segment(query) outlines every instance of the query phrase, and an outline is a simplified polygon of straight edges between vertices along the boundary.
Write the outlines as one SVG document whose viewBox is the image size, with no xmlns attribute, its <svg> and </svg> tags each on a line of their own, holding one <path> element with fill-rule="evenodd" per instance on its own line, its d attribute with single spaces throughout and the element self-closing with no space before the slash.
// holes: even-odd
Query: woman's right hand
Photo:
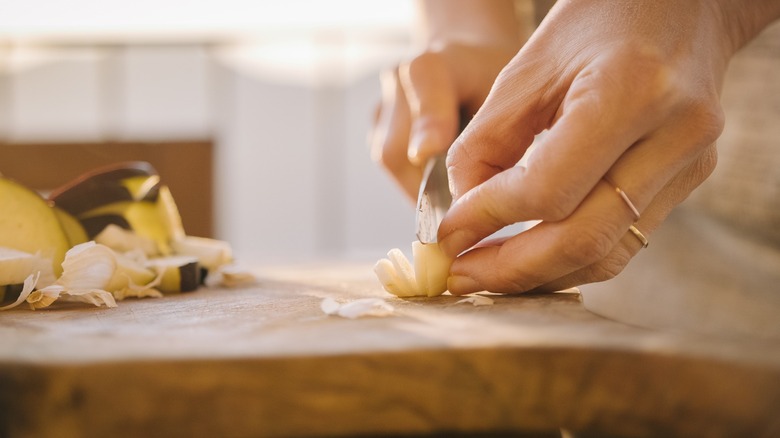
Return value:
<svg viewBox="0 0 780 438">
<path fill-rule="evenodd" d="M 441 2 L 431 1 L 422 4 L 429 29 L 420 53 L 391 71 L 384 72 L 381 77 L 382 99 L 379 105 L 371 138 L 372 157 L 383 165 L 412 201 L 416 200 L 425 164 L 430 157 L 446 152 L 457 136 L 462 117 L 471 117 L 483 103 L 489 92 L 497 75 L 521 47 L 525 31 L 515 18 L 512 2 L 473 0 L 448 1 Z M 485 26 L 491 26 L 490 32 L 485 32 Z"/>
</svg>

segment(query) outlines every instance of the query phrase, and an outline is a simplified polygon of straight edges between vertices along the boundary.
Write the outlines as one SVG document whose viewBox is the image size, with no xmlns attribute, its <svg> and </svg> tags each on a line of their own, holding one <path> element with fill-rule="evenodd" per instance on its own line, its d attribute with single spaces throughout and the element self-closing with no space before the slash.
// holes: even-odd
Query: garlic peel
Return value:
<svg viewBox="0 0 780 438">
<path fill-rule="evenodd" d="M 184 236 L 171 242 L 171 247 L 175 254 L 191 256 L 197 257 L 200 265 L 210 271 L 215 270 L 221 266 L 229 263 L 233 260 L 231 247 L 227 242 L 215 239 L 192 236 Z"/>
<path fill-rule="evenodd" d="M 133 231 L 124 229 L 115 224 L 109 224 L 94 238 L 95 242 L 106 246 L 120 253 L 140 250 L 148 257 L 152 257 L 160 255 L 157 243 L 150 238 L 141 235 Z"/>
<path fill-rule="evenodd" d="M 47 307 L 55 301 L 61 300 L 66 301 L 82 302 L 92 304 L 96 306 L 117 307 L 116 302 L 112 294 L 104 290 L 98 289 L 74 289 L 55 284 L 32 292 L 27 298 L 28 303 L 32 309 L 38 309 Z"/>
<path fill-rule="evenodd" d="M 75 246 L 68 251 L 62 264 L 63 273 L 55 284 L 70 289 L 76 290 L 105 289 L 111 280 L 116 270 L 117 264 L 115 254 L 109 247 L 90 241 Z"/>
<path fill-rule="evenodd" d="M 27 300 L 30 293 L 32 293 L 40 277 L 40 273 L 30 275 L 25 279 L 23 284 L 23 288 L 15 302 L 5 306 L 1 307 L 0 306 L 0 310 L 7 310 L 16 307 Z"/>
<path fill-rule="evenodd" d="M 32 254 L 22 251 L 10 248 L 0 247 L 0 286 L 5 285 L 21 284 L 32 274 L 39 272 L 40 276 L 37 284 L 45 286 L 51 284 L 56 280 L 50 258 L 40 256 L 39 254 Z"/>
<path fill-rule="evenodd" d="M 491 298 L 483 295 L 471 295 L 458 301 L 454 304 L 471 304 L 476 307 L 493 305 L 495 301 Z"/>
<path fill-rule="evenodd" d="M 388 316 L 394 313 L 394 307 L 382 299 L 378 298 L 367 298 L 359 299 L 344 303 L 341 303 L 332 298 L 328 297 L 321 302 L 321 310 L 328 315 L 333 315 L 351 319 L 370 316 L 377 317 L 381 317 Z"/>
<path fill-rule="evenodd" d="M 209 287 L 217 286 L 230 287 L 238 287 L 251 285 L 257 283 L 257 277 L 247 268 L 237 263 L 230 263 L 219 266 L 215 271 L 209 271 L 205 279 L 205 285 Z"/>
</svg>

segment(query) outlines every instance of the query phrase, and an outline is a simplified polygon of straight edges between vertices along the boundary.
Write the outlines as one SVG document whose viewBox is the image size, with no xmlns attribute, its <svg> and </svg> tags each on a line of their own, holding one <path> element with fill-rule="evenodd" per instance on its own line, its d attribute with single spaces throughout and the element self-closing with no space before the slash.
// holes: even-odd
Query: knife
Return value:
<svg viewBox="0 0 780 438">
<path fill-rule="evenodd" d="M 447 154 L 441 154 L 433 157 L 426 163 L 418 197 L 416 216 L 416 233 L 418 240 L 422 243 L 432 243 L 437 242 L 437 235 L 439 226 L 444 216 L 452 203 L 452 196 L 450 190 L 445 160 Z"/>
</svg>

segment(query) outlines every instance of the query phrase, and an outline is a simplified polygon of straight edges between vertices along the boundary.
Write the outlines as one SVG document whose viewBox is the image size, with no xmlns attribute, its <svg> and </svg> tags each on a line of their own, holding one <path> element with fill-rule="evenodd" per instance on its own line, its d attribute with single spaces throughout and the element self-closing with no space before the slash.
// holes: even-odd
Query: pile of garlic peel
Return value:
<svg viewBox="0 0 780 438">
<path fill-rule="evenodd" d="M 148 258 L 140 251 L 119 252 L 103 244 L 90 241 L 76 245 L 68 251 L 62 264 L 63 271 L 61 276 L 55 280 L 48 259 L 16 250 L 0 247 L 0 267 L 3 296 L 9 288 L 21 288 L 15 302 L 0 307 L 3 311 L 27 303 L 31 309 L 46 308 L 56 301 L 72 301 L 88 303 L 96 306 L 117 307 L 116 301 L 128 298 L 160 297 L 164 294 L 186 292 L 197 289 L 201 283 L 201 270 L 207 270 L 206 285 L 231 287 L 253 283 L 255 279 L 254 275 L 237 265 L 228 256 L 221 259 L 214 254 L 225 248 L 225 243 L 217 240 L 197 237 L 196 243 L 183 241 L 182 246 L 189 255 L 175 255 L 166 257 Z M 192 278 L 184 279 L 189 274 Z"/>
<path fill-rule="evenodd" d="M 375 274 L 386 291 L 399 297 L 412 297 L 421 296 L 434 297 L 443 294 L 447 289 L 447 280 L 452 260 L 443 253 L 437 243 L 424 244 L 415 240 L 412 244 L 412 250 L 414 265 L 407 259 L 403 252 L 396 248 L 388 251 L 388 258 L 381 259 L 375 264 L 374 269 Z"/>
<path fill-rule="evenodd" d="M 47 199 L 28 187 L 0 175 L 0 265 L 0 306 L 0 310 L 14 307 L 25 301 L 33 308 L 47 307 L 56 300 L 86 302 L 99 306 L 116 307 L 116 301 L 129 297 L 157 297 L 168 294 L 194 291 L 201 286 L 236 286 L 255 282 L 254 274 L 234 263 L 230 245 L 224 241 L 187 235 L 171 192 L 151 165 L 145 162 L 124 162 L 92 170 L 54 190 Z"/>
</svg>

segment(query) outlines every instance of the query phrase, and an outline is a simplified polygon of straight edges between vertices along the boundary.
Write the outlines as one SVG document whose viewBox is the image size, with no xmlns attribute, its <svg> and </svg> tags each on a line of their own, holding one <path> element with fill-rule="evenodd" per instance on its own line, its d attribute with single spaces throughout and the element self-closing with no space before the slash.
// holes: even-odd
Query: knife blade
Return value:
<svg viewBox="0 0 780 438">
<path fill-rule="evenodd" d="M 439 226 L 444 216 L 452 203 L 452 196 L 450 190 L 445 160 L 447 154 L 441 154 L 430 158 L 425 167 L 418 197 L 416 216 L 416 236 L 421 243 L 432 243 L 437 242 L 437 235 Z"/>
</svg>

